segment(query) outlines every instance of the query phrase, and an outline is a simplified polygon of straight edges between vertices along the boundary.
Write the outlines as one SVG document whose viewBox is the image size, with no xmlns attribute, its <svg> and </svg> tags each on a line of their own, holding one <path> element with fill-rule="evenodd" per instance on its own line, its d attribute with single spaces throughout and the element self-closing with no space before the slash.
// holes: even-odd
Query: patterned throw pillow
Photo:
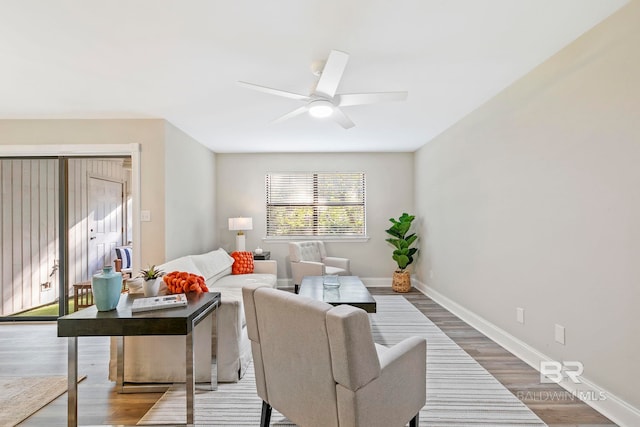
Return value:
<svg viewBox="0 0 640 427">
<path fill-rule="evenodd" d="M 252 252 L 246 251 L 236 251 L 230 254 L 234 258 L 234 262 L 232 266 L 232 274 L 236 275 L 239 274 L 248 274 L 253 273 L 254 269 L 254 265 L 253 256 Z"/>
<path fill-rule="evenodd" d="M 116 255 L 118 259 L 122 260 L 121 269 L 132 269 L 132 248 L 129 246 L 123 246 L 121 247 L 116 247 L 115 249 Z"/>
</svg>

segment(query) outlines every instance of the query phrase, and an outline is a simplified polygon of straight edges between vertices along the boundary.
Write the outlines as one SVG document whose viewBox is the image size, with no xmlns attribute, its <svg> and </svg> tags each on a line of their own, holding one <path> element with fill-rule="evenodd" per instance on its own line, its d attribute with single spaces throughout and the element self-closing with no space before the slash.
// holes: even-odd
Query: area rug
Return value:
<svg viewBox="0 0 640 427">
<path fill-rule="evenodd" d="M 30 416 L 55 399 L 62 394 L 67 391 L 67 376 L 51 376 L 49 377 L 0 377 L 0 416 L 0 427 L 11 427 L 16 425 Z"/>
<path fill-rule="evenodd" d="M 377 303 L 377 313 L 370 315 L 375 342 L 385 345 L 392 345 L 409 336 L 424 336 L 427 340 L 427 402 L 420 414 L 420 426 L 546 426 L 537 416 L 417 309 L 402 296 L 375 296 Z M 220 384 L 217 391 L 197 391 L 195 398 L 196 411 L 195 418 L 197 426 L 223 426 L 260 425 L 261 400 L 256 396 L 254 370 L 250 365 L 244 378 L 238 383 Z M 167 391 L 139 422 L 138 425 L 185 423 L 186 417 L 184 385 L 176 385 Z M 272 414 L 271 425 L 294 425 L 274 409 Z"/>
</svg>

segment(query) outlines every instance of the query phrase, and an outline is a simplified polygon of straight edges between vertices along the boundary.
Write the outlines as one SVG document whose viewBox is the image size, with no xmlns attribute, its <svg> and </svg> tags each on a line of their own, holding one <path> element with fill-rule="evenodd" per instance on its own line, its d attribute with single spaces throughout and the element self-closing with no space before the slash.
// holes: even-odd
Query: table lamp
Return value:
<svg viewBox="0 0 640 427">
<path fill-rule="evenodd" d="M 245 251 L 245 239 L 244 230 L 252 230 L 252 218 L 244 217 L 238 217 L 234 218 L 228 218 L 229 231 L 238 231 L 236 237 L 236 251 Z"/>
</svg>

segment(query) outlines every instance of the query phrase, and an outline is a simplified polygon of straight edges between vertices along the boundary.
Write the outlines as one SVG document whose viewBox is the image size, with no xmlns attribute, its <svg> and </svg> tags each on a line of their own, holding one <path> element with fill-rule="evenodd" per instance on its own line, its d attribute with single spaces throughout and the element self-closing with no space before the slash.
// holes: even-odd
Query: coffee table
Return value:
<svg viewBox="0 0 640 427">
<path fill-rule="evenodd" d="M 198 323 L 213 314 L 217 317 L 217 308 L 220 303 L 220 293 L 205 293 L 201 294 L 189 293 L 187 307 L 162 309 L 131 314 L 131 306 L 134 300 L 143 295 L 122 294 L 116 310 L 100 312 L 93 306 L 59 318 L 58 322 L 58 337 L 68 337 L 68 426 L 77 426 L 77 381 L 78 377 L 77 366 L 77 352 L 78 336 L 118 336 L 118 385 L 122 386 L 124 376 L 123 345 L 124 336 L 169 335 L 186 335 L 185 357 L 186 373 L 186 392 L 187 424 L 194 425 L 194 399 L 195 391 L 193 330 Z M 217 389 L 217 360 L 212 358 L 211 390 Z M 212 324 L 217 328 L 217 318 Z M 211 337 L 211 331 L 206 335 Z"/>
<path fill-rule="evenodd" d="M 369 313 L 376 313 L 376 302 L 362 282 L 357 276 L 337 276 L 341 287 L 335 288 L 325 288 L 323 284 L 323 276 L 305 276 L 302 280 L 299 291 L 299 294 L 318 300 L 323 301 L 335 306 L 343 304 L 351 305 L 362 309 Z"/>
</svg>

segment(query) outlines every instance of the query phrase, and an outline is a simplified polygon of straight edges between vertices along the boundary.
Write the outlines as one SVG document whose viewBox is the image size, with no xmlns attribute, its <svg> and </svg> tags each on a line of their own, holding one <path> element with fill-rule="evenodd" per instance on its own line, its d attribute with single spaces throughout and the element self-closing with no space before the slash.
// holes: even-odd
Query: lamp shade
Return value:
<svg viewBox="0 0 640 427">
<path fill-rule="evenodd" d="M 237 217 L 235 218 L 229 218 L 228 220 L 229 230 L 233 231 L 240 230 L 252 230 L 252 218 L 248 217 Z"/>
</svg>

